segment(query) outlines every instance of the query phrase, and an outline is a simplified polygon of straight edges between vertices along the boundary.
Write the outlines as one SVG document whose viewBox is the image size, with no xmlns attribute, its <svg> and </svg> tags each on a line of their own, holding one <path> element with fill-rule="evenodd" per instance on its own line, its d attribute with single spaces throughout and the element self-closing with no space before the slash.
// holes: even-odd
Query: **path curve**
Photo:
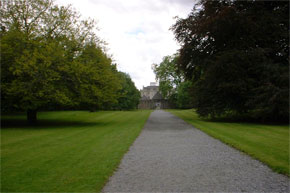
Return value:
<svg viewBox="0 0 290 193">
<path fill-rule="evenodd" d="M 110 179 L 104 188 L 102 192 L 289 192 L 289 181 L 288 177 L 276 173 L 260 162 L 236 150 L 209 136 L 168 112 L 157 110 L 151 114 L 143 130 L 123 159 L 118 169 Z"/>
</svg>

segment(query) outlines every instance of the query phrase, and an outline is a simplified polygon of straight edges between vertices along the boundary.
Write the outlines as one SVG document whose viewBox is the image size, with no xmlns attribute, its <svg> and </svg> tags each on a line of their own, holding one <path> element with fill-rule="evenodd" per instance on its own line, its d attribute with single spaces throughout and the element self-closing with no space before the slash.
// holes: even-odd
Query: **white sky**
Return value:
<svg viewBox="0 0 290 193">
<path fill-rule="evenodd" d="M 96 32 L 99 37 L 107 42 L 108 53 L 112 55 L 115 63 L 117 63 L 118 70 L 128 73 L 131 77 L 138 89 L 140 89 L 144 86 L 148 86 L 150 82 L 155 82 L 155 76 L 151 68 L 152 63 L 160 63 L 165 55 L 171 55 L 176 52 L 179 47 L 174 38 L 173 32 L 168 29 L 175 23 L 174 16 L 185 18 L 189 13 L 193 7 L 195 0 L 55 0 L 58 5 L 66 5 L 71 4 L 85 18 L 89 17 L 97 21 L 97 26 L 100 30 Z"/>
</svg>

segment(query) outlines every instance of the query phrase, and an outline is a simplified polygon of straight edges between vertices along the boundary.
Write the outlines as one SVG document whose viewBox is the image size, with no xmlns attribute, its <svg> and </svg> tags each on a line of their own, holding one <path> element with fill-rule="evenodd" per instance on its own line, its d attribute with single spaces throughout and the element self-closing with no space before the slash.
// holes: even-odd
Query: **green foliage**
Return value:
<svg viewBox="0 0 290 193">
<path fill-rule="evenodd" d="M 122 80 L 117 71 L 116 66 L 112 64 L 112 59 L 105 53 L 104 43 L 94 34 L 95 22 L 92 20 L 81 20 L 80 15 L 69 6 L 66 7 L 54 5 L 52 0 L 30 0 L 26 1 L 18 1 L 14 3 L 4 3 L 1 7 L 1 68 L 2 72 L 1 81 L 1 85 L 2 111 L 14 111 L 18 110 L 31 112 L 54 107 L 65 108 L 92 109 L 103 109 L 117 102 L 119 91 L 122 87 Z"/>
<path fill-rule="evenodd" d="M 179 70 L 183 72 L 187 80 L 192 81 L 194 90 L 194 99 L 199 115 L 213 117 L 228 114 L 229 112 L 242 115 L 247 114 L 252 117 L 264 120 L 288 120 L 289 110 L 289 26 L 289 2 L 275 1 L 208 1 L 202 0 L 193 10 L 186 19 L 178 19 L 176 23 L 172 28 L 179 43 L 181 43 L 180 55 L 177 64 Z"/>
<path fill-rule="evenodd" d="M 251 123 L 217 122 L 210 121 L 203 119 L 199 118 L 194 110 L 168 110 L 172 113 L 183 119 L 197 128 L 203 131 L 211 136 L 220 140 L 225 143 L 230 145 L 240 150 L 265 163 L 275 171 L 289 176 L 289 125 L 271 125 Z"/>
<path fill-rule="evenodd" d="M 190 92 L 192 87 L 192 83 L 189 81 L 184 81 L 179 84 L 177 88 L 176 101 L 175 103 L 177 108 L 182 109 L 188 109 L 193 107 L 192 97 L 192 93 Z"/>
<path fill-rule="evenodd" d="M 177 72 L 176 63 L 176 61 L 178 57 L 177 55 L 173 55 L 171 56 L 165 56 L 160 64 L 153 64 L 153 70 L 156 76 L 156 80 L 157 78 L 159 81 L 159 89 L 163 97 L 167 99 L 171 97 L 175 92 L 175 88 L 179 85 L 182 80 L 182 75 Z"/>
<path fill-rule="evenodd" d="M 121 87 L 121 79 L 117 75 L 117 71 L 115 67 L 111 65 L 111 60 L 101 49 L 101 48 L 96 46 L 96 44 L 92 44 L 90 45 L 86 45 L 84 49 L 80 55 L 76 58 L 74 63 L 75 67 L 74 75 L 79 79 L 74 85 L 74 89 L 79 94 L 77 99 L 79 102 L 81 108 L 89 109 L 93 110 L 97 109 L 101 109 L 105 107 L 109 104 L 117 102 L 118 95 L 118 91 Z"/>
<path fill-rule="evenodd" d="M 192 98 L 190 93 L 191 91 L 191 84 L 189 81 L 185 81 L 183 73 L 178 70 L 177 65 L 178 56 L 179 55 L 175 54 L 171 56 L 165 56 L 160 64 L 153 64 L 153 70 L 156 76 L 156 79 L 159 80 L 159 89 L 163 97 L 171 102 L 171 104 L 174 104 L 176 108 L 192 108 Z"/>
<path fill-rule="evenodd" d="M 82 111 L 39 112 L 39 119 L 36 125 L 32 127 L 26 124 L 25 115 L 21 114 L 8 116 L 2 114 L 1 119 L 1 192 L 100 192 L 102 188 L 118 166 L 122 158 L 141 131 L 151 111 L 101 111 L 93 113 Z"/>
<path fill-rule="evenodd" d="M 68 96 L 68 90 L 62 83 L 62 78 L 59 71 L 57 69 L 60 65 L 61 60 L 58 58 L 62 51 L 57 44 L 50 42 L 45 43 L 36 39 L 30 40 L 23 38 L 26 35 L 20 31 L 9 31 L 2 34 L 1 47 L 2 52 L 1 61 L 2 76 L 1 79 L 1 85 L 2 103 L 4 100 L 4 109 L 14 108 L 24 110 L 35 109 L 46 104 L 49 100 L 56 101 L 62 104 L 70 103 L 72 101 Z"/>
<path fill-rule="evenodd" d="M 128 74 L 122 72 L 118 72 L 119 78 L 121 81 L 121 88 L 119 91 L 118 96 L 117 103 L 113 105 L 113 108 L 119 110 L 126 110 L 137 109 L 138 107 L 139 101 L 141 96 L 140 92 L 135 86 L 134 82 L 133 82 Z"/>
</svg>

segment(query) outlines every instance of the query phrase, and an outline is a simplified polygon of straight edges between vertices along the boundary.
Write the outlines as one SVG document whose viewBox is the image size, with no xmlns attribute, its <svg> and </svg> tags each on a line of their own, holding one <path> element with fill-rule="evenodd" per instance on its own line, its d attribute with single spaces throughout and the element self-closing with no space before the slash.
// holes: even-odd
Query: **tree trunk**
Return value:
<svg viewBox="0 0 290 193">
<path fill-rule="evenodd" d="M 33 124 L 35 124 L 37 121 L 37 111 L 35 110 L 27 110 L 27 119 L 28 123 Z"/>
</svg>

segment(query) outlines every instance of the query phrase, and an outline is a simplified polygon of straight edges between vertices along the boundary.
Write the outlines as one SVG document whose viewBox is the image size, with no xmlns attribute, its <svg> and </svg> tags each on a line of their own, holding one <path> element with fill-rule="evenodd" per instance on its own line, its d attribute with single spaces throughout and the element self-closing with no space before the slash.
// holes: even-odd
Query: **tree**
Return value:
<svg viewBox="0 0 290 193">
<path fill-rule="evenodd" d="M 32 122 L 36 121 L 36 112 L 38 108 L 45 105 L 50 101 L 56 101 L 61 104 L 66 104 L 71 102 L 71 98 L 69 96 L 69 91 L 62 82 L 61 71 L 54 70 L 62 65 L 58 59 L 59 55 L 63 52 L 55 43 L 45 43 L 36 39 L 32 40 L 27 40 L 23 32 L 16 30 L 14 30 L 3 33 L 1 39 L 1 68 L 2 72 L 1 81 L 1 91 L 2 109 L 7 110 L 11 109 L 20 110 L 26 110 L 27 114 L 28 120 Z"/>
<path fill-rule="evenodd" d="M 159 82 L 159 89 L 161 93 L 164 98 L 169 100 L 175 107 L 180 108 L 192 108 L 191 95 L 190 96 L 191 88 L 191 83 L 187 81 L 184 81 L 184 76 L 182 72 L 178 70 L 177 65 L 178 56 L 179 55 L 175 54 L 171 56 L 165 56 L 160 64 L 153 64 L 153 70 L 156 76 L 156 78 Z"/>
<path fill-rule="evenodd" d="M 157 79 L 159 82 L 159 89 L 161 93 L 164 98 L 169 99 L 175 92 L 177 85 L 179 85 L 182 80 L 182 76 L 181 74 L 177 72 L 176 61 L 178 57 L 176 54 L 175 55 L 169 56 L 165 56 L 160 64 L 153 64 L 152 67 Z"/>
<path fill-rule="evenodd" d="M 117 102 L 119 90 L 121 89 L 122 80 L 119 78 L 116 66 L 112 65 L 112 61 L 94 42 L 85 46 L 80 55 L 75 59 L 74 64 L 75 66 L 73 74 L 80 80 L 78 81 L 74 81 L 72 86 L 78 95 L 78 97 L 74 100 L 78 101 L 79 107 L 83 109 L 89 109 L 93 111 L 97 109 L 102 109 L 113 104 Z"/>
<path fill-rule="evenodd" d="M 141 95 L 139 90 L 135 87 L 134 82 L 133 82 L 128 74 L 122 72 L 118 72 L 119 78 L 121 81 L 121 89 L 119 90 L 117 102 L 113 107 L 115 109 L 122 110 L 126 110 L 137 109 Z"/>
<path fill-rule="evenodd" d="M 27 117 L 30 122 L 36 122 L 36 112 L 40 109 L 52 104 L 57 104 L 61 106 L 79 107 L 82 106 L 98 108 L 106 103 L 115 102 L 117 97 L 116 94 L 120 87 L 120 83 L 117 79 L 116 68 L 111 64 L 111 60 L 105 53 L 103 43 L 94 33 L 95 23 L 93 20 L 81 20 L 80 15 L 69 6 L 66 7 L 54 5 L 52 0 L 29 0 L 25 1 L 17 1 L 13 3 L 8 3 L 1 5 L 1 68 L 2 72 L 1 81 L 1 89 L 2 111 L 21 110 L 27 111 Z"/>
<path fill-rule="evenodd" d="M 177 88 L 176 97 L 175 106 L 180 109 L 189 109 L 194 107 L 194 104 L 192 96 L 192 83 L 189 81 L 184 81 L 179 84 Z"/>
<path fill-rule="evenodd" d="M 214 117 L 234 113 L 240 115 L 248 114 L 255 118 L 273 120 L 288 119 L 289 111 L 288 107 L 289 85 L 289 55 L 289 6 L 288 2 L 276 1 L 232 1 L 228 0 L 210 1 L 202 0 L 193 10 L 186 19 L 178 19 L 176 23 L 172 26 L 176 39 L 181 45 L 179 52 L 180 56 L 177 62 L 178 69 L 184 73 L 187 80 L 191 80 L 194 88 L 194 97 L 199 115 Z"/>
</svg>

